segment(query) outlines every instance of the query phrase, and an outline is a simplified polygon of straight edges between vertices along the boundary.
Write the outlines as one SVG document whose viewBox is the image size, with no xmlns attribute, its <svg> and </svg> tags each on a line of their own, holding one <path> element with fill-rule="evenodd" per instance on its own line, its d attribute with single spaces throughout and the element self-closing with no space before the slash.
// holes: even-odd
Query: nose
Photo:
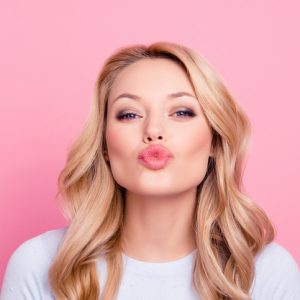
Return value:
<svg viewBox="0 0 300 300">
<path fill-rule="evenodd" d="M 150 117 L 147 123 L 145 123 L 144 131 L 143 140 L 145 143 L 154 142 L 157 140 L 162 140 L 166 138 L 165 136 L 165 132 L 162 120 L 158 118 L 152 118 L 150 121 Z"/>
</svg>

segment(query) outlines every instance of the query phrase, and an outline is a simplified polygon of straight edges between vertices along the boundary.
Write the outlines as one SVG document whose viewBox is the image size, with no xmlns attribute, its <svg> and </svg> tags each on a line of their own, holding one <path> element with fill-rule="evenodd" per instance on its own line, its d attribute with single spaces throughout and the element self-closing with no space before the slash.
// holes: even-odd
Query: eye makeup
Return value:
<svg viewBox="0 0 300 300">
<path fill-rule="evenodd" d="M 180 118 L 184 118 L 188 117 L 188 118 L 196 116 L 195 112 L 193 110 L 189 109 L 180 109 L 176 111 L 171 115 L 173 115 L 177 114 L 176 117 Z M 129 112 L 123 111 L 122 111 L 118 113 L 116 117 L 118 120 L 131 119 L 136 119 L 136 115 L 137 116 L 139 115 L 133 112 L 127 111 Z M 178 114 L 179 113 L 181 114 Z"/>
</svg>

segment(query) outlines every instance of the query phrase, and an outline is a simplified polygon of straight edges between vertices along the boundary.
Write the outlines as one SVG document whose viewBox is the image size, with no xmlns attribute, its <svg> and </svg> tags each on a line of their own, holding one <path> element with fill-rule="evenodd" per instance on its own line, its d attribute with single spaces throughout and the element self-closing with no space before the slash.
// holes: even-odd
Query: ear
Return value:
<svg viewBox="0 0 300 300">
<path fill-rule="evenodd" d="M 210 149 L 209 156 L 213 158 L 215 157 L 215 146 L 216 132 L 212 129 L 211 128 L 212 132 L 211 134 L 212 134 L 211 138 Z"/>
<path fill-rule="evenodd" d="M 211 144 L 210 153 L 209 151 L 209 156 L 213 158 L 214 156 L 214 149 L 212 145 Z"/>
<path fill-rule="evenodd" d="M 102 152 L 105 160 L 108 161 L 109 161 L 108 151 L 107 148 L 106 140 L 104 137 L 103 142 L 102 150 L 103 148 Z"/>
<path fill-rule="evenodd" d="M 103 155 L 105 160 L 108 161 L 109 161 L 109 158 L 107 150 L 105 150 L 107 149 L 103 150 Z"/>
</svg>

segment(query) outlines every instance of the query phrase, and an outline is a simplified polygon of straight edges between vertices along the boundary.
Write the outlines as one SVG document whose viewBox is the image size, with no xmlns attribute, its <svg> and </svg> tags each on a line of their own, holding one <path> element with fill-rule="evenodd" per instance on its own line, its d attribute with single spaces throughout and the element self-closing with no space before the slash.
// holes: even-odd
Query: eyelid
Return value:
<svg viewBox="0 0 300 300">
<path fill-rule="evenodd" d="M 171 107 L 169 110 L 173 111 L 174 110 L 180 110 L 178 109 L 189 110 L 196 111 L 196 108 L 192 105 L 180 104 L 182 105 L 176 105 Z M 117 109 L 118 112 L 121 113 L 119 112 L 136 111 L 134 112 L 140 111 L 140 108 L 137 108 L 132 106 L 128 106 L 123 109 L 121 108 L 122 109 Z M 142 109 L 143 111 L 145 110 L 143 109 Z"/>
<path fill-rule="evenodd" d="M 117 112 L 116 118 L 119 120 L 132 120 L 136 119 L 140 117 L 141 118 L 138 113 L 128 110 L 121 110 L 118 114 Z M 197 115 L 193 109 L 187 108 L 177 108 L 174 112 L 170 114 L 170 116 L 174 116 L 174 115 L 179 112 L 188 113 L 175 116 L 175 118 L 181 118 L 179 119 L 186 118 L 192 118 L 196 116 Z M 134 115 L 134 117 L 132 118 L 128 118 L 124 117 L 127 115 Z"/>
<path fill-rule="evenodd" d="M 192 117 L 196 116 L 196 114 L 194 110 L 190 109 L 182 108 L 184 109 L 177 109 L 172 115 L 176 114 L 177 112 L 181 112 L 188 113 L 188 115 L 181 115 L 184 117 Z"/>
<path fill-rule="evenodd" d="M 195 109 L 187 107 L 179 106 L 181 107 L 175 107 L 175 108 L 171 110 L 175 112 L 178 111 L 182 110 L 185 111 L 190 111 L 195 113 Z M 115 115 L 118 115 L 126 113 L 132 113 L 139 114 L 135 109 L 129 108 L 128 109 L 124 109 L 123 111 L 122 109 Z"/>
</svg>

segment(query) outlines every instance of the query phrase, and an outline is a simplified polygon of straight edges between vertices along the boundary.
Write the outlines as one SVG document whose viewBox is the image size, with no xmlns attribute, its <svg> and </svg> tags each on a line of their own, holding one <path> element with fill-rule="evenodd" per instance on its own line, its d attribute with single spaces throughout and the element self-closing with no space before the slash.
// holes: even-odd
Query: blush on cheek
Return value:
<svg viewBox="0 0 300 300">
<path fill-rule="evenodd" d="M 123 149 L 122 148 L 122 144 L 121 146 L 122 140 L 123 138 L 124 140 L 124 136 L 122 139 L 122 135 L 120 131 L 116 130 L 115 130 L 108 128 L 106 132 L 106 142 L 109 150 L 116 150 L 119 148 Z"/>
<path fill-rule="evenodd" d="M 191 132 L 190 135 L 189 142 L 186 146 L 190 149 L 186 149 L 190 152 L 191 155 L 197 155 L 201 154 L 205 156 L 206 154 L 209 156 L 211 145 L 212 137 L 209 128 L 205 128 L 205 130 L 202 128 L 198 128 L 195 132 Z"/>
<path fill-rule="evenodd" d="M 192 174 L 194 174 L 196 180 L 199 181 L 198 184 L 201 182 L 205 175 L 207 171 L 209 155 L 210 155 L 211 140 L 209 135 L 206 136 L 198 139 L 194 139 L 193 145 L 192 146 L 189 150 L 189 155 L 187 156 L 189 161 L 186 163 L 190 165 L 189 173 L 193 176 Z"/>
<path fill-rule="evenodd" d="M 134 158 L 136 139 L 134 134 L 129 135 L 128 132 L 125 132 L 119 128 L 108 128 L 106 135 L 106 142 L 111 166 L 114 165 L 121 165 L 124 167 L 131 162 L 132 165 L 132 158 Z"/>
</svg>

